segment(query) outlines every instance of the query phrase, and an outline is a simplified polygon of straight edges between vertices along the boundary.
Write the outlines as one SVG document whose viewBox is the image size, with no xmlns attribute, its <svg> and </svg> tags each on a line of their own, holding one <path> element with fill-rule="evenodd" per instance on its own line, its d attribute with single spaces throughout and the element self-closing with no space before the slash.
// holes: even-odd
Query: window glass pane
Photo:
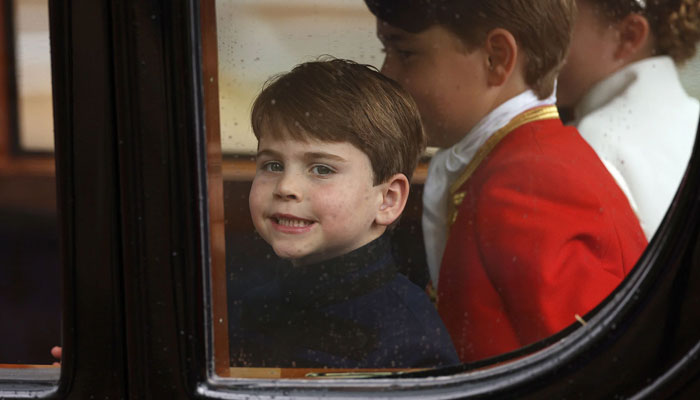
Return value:
<svg viewBox="0 0 700 400">
<path fill-rule="evenodd" d="M 296 316 L 298 302 L 318 300 L 296 293 L 316 290 L 306 285 L 327 272 L 296 274 L 298 259 L 267 243 L 276 239 L 256 232 L 265 224 L 251 220 L 250 201 L 257 205 L 260 198 L 250 195 L 254 178 L 268 172 L 287 176 L 300 142 L 282 135 L 280 148 L 263 146 L 256 165 L 255 154 L 260 150 L 250 122 L 253 102 L 269 78 L 326 54 L 375 66 L 402 85 L 415 98 L 431 146 L 450 150 L 424 153 L 411 183 L 411 192 L 401 220 L 391 235 L 391 252 L 404 276 L 433 302 L 441 317 L 434 327 L 447 330 L 461 362 L 472 362 L 506 353 L 546 338 L 568 327 L 586 323 L 587 316 L 629 273 L 659 225 L 682 177 L 692 147 L 700 109 L 698 105 L 700 56 L 681 63 L 652 52 L 591 77 L 589 46 L 605 39 L 593 25 L 615 30 L 618 25 L 591 19 L 604 15 L 619 22 L 615 13 L 592 12 L 595 0 L 576 1 L 580 8 L 570 55 L 556 85 L 551 78 L 548 89 L 538 86 L 546 77 L 534 84 L 516 67 L 506 75 L 521 73 L 531 91 L 521 88 L 501 98 L 482 88 L 496 86 L 487 66 L 502 53 L 481 57 L 479 51 L 465 49 L 454 31 L 435 24 L 411 25 L 429 12 L 414 12 L 407 20 L 401 11 L 371 10 L 363 0 L 332 1 L 215 0 L 218 71 L 205 80 L 218 83 L 218 110 L 220 132 L 221 192 L 225 238 L 225 266 L 214 266 L 215 276 L 225 276 L 225 293 L 214 291 L 214 299 L 226 298 L 227 340 L 230 376 L 262 378 L 315 376 L 318 367 L 304 367 L 299 351 L 313 355 L 323 368 L 348 372 L 350 363 L 324 357 L 354 342 L 347 338 L 324 344 L 324 335 L 338 327 L 337 320 L 323 320 L 334 312 L 328 311 L 312 323 Z M 572 143 L 555 143 L 543 154 L 519 156 L 528 143 L 511 143 L 518 128 L 552 123 L 552 131 L 569 133 Z M 684 110 L 676 118 L 640 111 L 658 84 L 676 89 L 666 99 Z M 317 221 L 277 210 L 259 213 L 287 235 L 314 226 Z M 629 135 L 661 122 L 678 134 L 676 139 Z M 656 178 L 666 183 L 665 196 L 645 193 Z M 498 157 L 505 157 L 503 182 L 498 183 Z M 277 182 L 269 196 L 282 197 L 284 184 Z M 374 367 L 385 372 L 415 368 L 392 368 L 391 362 Z M 537 164 L 543 159 L 555 159 L 568 151 L 571 155 L 551 164 Z M 662 12 L 651 8 L 642 12 L 650 21 Z M 453 18 L 471 21 L 471 17 L 456 10 Z M 511 167 L 526 158 L 532 161 L 520 169 Z M 407 326 L 398 326 L 398 336 L 411 331 Z M 554 26 L 551 35 L 567 33 Z M 361 218 L 359 207 L 348 211 Z M 640 158 L 657 163 L 638 163 Z M 537 26 L 553 25 L 545 20 Z M 585 80 L 586 87 L 574 87 Z"/>
<path fill-rule="evenodd" d="M 1 33 L 0 40 L 0 109 L 12 111 L 2 113 L 0 136 L 0 317 L 2 349 L 0 353 L 0 378 L 15 378 L 36 367 L 50 368 L 52 372 L 37 372 L 29 376 L 36 378 L 58 379 L 58 368 L 52 365 L 55 360 L 50 354 L 51 348 L 60 344 L 60 303 L 59 247 L 56 205 L 56 186 L 53 157 L 48 153 L 53 147 L 50 62 L 47 1 L 36 0 L 28 1 L 5 1 L 0 11 Z"/>
</svg>

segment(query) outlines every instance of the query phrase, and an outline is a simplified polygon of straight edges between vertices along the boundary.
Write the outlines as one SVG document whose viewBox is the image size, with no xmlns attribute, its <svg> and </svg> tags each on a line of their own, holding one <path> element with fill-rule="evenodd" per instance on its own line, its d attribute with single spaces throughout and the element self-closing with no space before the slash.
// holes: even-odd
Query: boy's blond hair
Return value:
<svg viewBox="0 0 700 400">
<path fill-rule="evenodd" d="M 381 20 L 406 31 L 415 33 L 420 32 L 434 25 L 441 25 L 459 37 L 469 50 L 481 46 L 491 30 L 501 28 L 510 32 L 514 37 L 522 53 L 525 57 L 524 78 L 529 87 L 542 99 L 548 97 L 554 91 L 554 83 L 567 54 L 571 38 L 576 7 L 573 0 L 365 0 L 371 12 Z"/>
<path fill-rule="evenodd" d="M 402 173 L 410 180 L 418 159 L 425 147 L 426 140 L 417 108 L 411 96 L 395 82 L 379 73 L 374 67 L 345 60 L 326 57 L 318 61 L 304 63 L 297 66 L 290 72 L 273 77 L 268 81 L 254 102 L 251 116 L 253 132 L 259 140 L 263 133 L 278 138 L 287 137 L 300 140 L 313 139 L 330 142 L 349 142 L 367 155 L 373 168 L 374 185 L 385 182 L 395 174 Z"/>
</svg>

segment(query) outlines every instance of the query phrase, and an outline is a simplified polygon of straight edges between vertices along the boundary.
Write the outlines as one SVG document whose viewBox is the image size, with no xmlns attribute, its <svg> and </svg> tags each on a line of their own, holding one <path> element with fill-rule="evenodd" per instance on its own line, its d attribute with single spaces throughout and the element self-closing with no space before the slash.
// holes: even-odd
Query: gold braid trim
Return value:
<svg viewBox="0 0 700 400">
<path fill-rule="evenodd" d="M 450 226 L 456 221 L 457 215 L 457 210 L 465 198 L 466 192 L 456 192 L 472 175 L 481 163 L 506 135 L 523 125 L 531 122 L 548 119 L 559 119 L 559 114 L 557 108 L 553 106 L 544 106 L 525 111 L 514 118 L 506 125 L 493 134 L 477 151 L 475 155 L 454 183 L 450 187 L 450 196 L 448 199 L 448 222 Z"/>
</svg>

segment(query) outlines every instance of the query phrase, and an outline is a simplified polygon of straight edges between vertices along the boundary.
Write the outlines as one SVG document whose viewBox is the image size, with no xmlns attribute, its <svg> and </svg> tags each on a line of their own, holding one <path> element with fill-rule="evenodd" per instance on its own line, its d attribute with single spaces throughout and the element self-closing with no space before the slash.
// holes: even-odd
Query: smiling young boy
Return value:
<svg viewBox="0 0 700 400">
<path fill-rule="evenodd" d="M 365 0 L 377 19 L 377 33 L 387 52 L 382 72 L 402 84 L 413 96 L 419 108 L 430 144 L 442 148 L 431 161 L 423 198 L 423 230 L 432 282 L 437 286 L 438 308 L 462 361 L 472 361 L 509 351 L 556 333 L 590 311 L 616 287 L 633 266 L 647 243 L 630 205 L 594 152 L 573 128 L 563 127 L 554 104 L 555 80 L 569 45 L 575 8 L 573 0 Z"/>
<path fill-rule="evenodd" d="M 402 368 L 443 366 L 459 362 L 445 328 L 426 294 L 398 272 L 391 251 L 388 231 L 403 211 L 409 192 L 409 178 L 426 143 L 417 110 L 409 95 L 394 82 L 369 67 L 344 60 L 333 59 L 302 64 L 268 82 L 252 107 L 252 128 L 258 140 L 257 169 L 249 197 L 250 211 L 256 230 L 274 249 L 275 253 L 292 264 L 269 282 L 249 289 L 237 300 L 240 307 L 233 315 L 239 322 L 231 336 L 233 364 L 241 366 L 352 368 Z"/>
</svg>

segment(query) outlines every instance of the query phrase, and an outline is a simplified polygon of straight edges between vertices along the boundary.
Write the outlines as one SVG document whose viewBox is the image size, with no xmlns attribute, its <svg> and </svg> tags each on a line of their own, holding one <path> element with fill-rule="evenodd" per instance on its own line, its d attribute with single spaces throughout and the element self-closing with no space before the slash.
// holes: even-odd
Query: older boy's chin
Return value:
<svg viewBox="0 0 700 400">
<path fill-rule="evenodd" d="M 424 124 L 424 128 L 427 136 L 427 146 L 441 148 L 449 148 L 458 142 L 469 132 L 470 128 L 458 129 L 450 129 L 447 127 L 442 125 L 438 126 Z"/>
<path fill-rule="evenodd" d="M 447 135 L 436 134 L 435 139 L 428 138 L 427 142 L 427 146 L 442 149 L 449 148 L 455 144 L 460 140 L 453 140 L 449 139 Z M 466 132 L 463 133 L 466 134 Z"/>
<path fill-rule="evenodd" d="M 429 131 L 428 132 L 426 128 L 426 133 L 427 139 L 426 143 L 428 147 L 445 148 L 450 147 L 449 142 L 445 140 L 441 133 L 436 132 L 433 130 Z"/>
</svg>

